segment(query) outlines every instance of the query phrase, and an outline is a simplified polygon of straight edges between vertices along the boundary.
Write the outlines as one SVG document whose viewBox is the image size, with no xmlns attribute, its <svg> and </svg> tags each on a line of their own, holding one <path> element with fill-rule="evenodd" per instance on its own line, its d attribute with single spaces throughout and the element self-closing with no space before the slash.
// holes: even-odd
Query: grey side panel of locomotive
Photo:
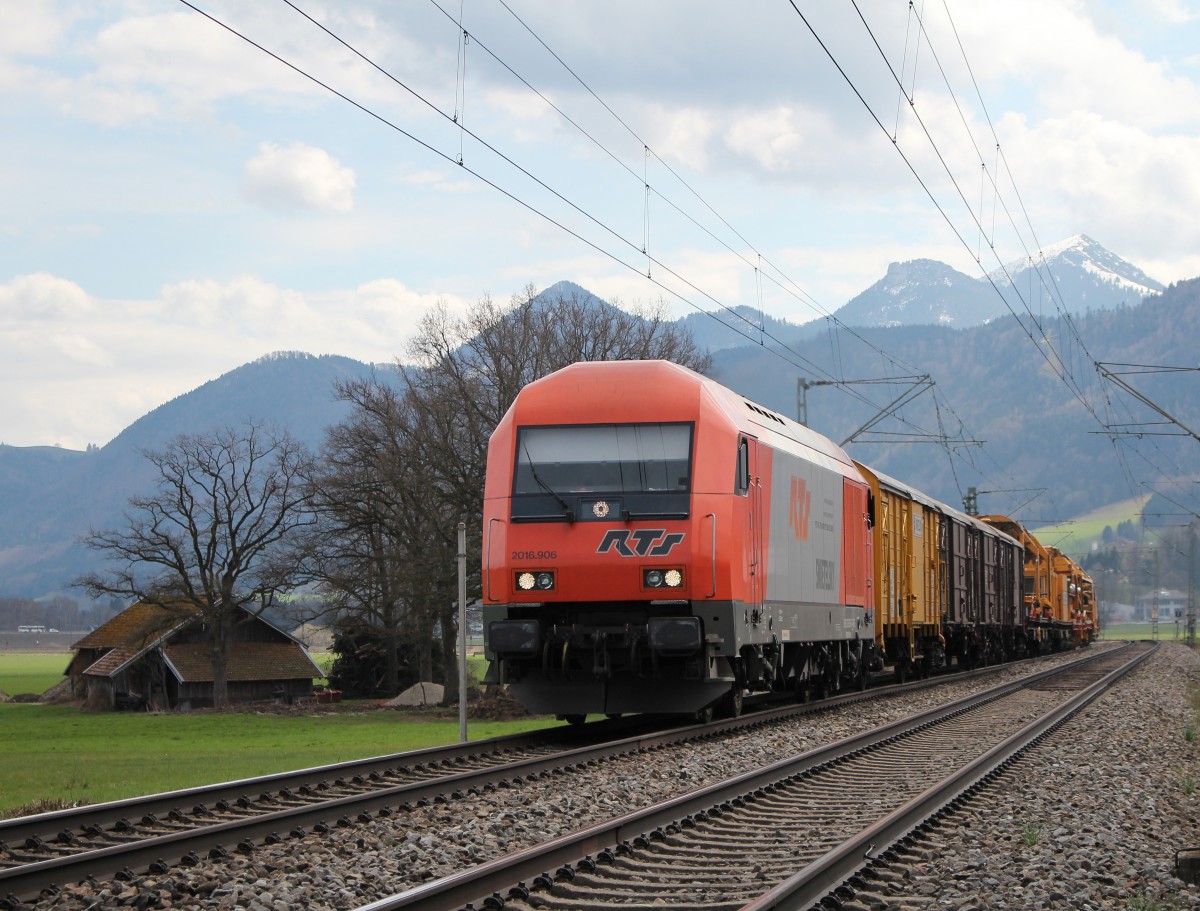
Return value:
<svg viewBox="0 0 1200 911">
<path fill-rule="evenodd" d="M 768 577 L 765 598 L 772 603 L 837 604 L 839 591 L 843 512 L 843 476 L 806 459 L 802 459 L 771 449 L 772 462 L 769 543 L 766 564 Z"/>
<path fill-rule="evenodd" d="M 872 637 L 863 607 L 848 607 L 839 602 L 843 528 L 844 473 L 821 465 L 819 459 L 800 458 L 778 450 L 771 450 L 771 498 L 766 560 L 767 583 L 760 623 L 751 612 L 749 623 L 742 622 L 743 638 L 753 642 L 774 639 L 785 642 L 849 640 Z"/>
</svg>

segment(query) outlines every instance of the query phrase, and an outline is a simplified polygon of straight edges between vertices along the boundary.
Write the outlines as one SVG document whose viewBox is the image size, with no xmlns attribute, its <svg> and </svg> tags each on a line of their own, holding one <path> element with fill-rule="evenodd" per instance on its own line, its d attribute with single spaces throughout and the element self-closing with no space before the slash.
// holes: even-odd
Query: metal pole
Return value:
<svg viewBox="0 0 1200 911">
<path fill-rule="evenodd" d="M 1189 547 L 1189 587 L 1187 613 L 1186 641 L 1189 648 L 1195 648 L 1196 642 L 1196 597 L 1195 562 L 1196 538 L 1195 519 L 1188 525 Z"/>
<path fill-rule="evenodd" d="M 458 613 L 459 635 L 459 718 L 460 742 L 467 742 L 467 631 L 466 608 L 466 522 L 461 520 L 458 524 Z"/>
</svg>

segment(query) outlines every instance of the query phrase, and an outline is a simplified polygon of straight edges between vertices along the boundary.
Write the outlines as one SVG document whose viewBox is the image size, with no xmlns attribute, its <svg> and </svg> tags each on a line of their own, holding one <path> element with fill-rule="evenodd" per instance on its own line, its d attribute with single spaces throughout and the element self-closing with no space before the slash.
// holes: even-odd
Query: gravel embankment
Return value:
<svg viewBox="0 0 1200 911">
<path fill-rule="evenodd" d="M 1173 645 L 1065 729 L 1068 733 L 1013 768 L 990 805 L 965 810 L 920 846 L 916 858 L 890 868 L 854 906 L 877 909 L 1092 908 L 1159 909 L 1200 906 L 1200 897 L 1171 876 L 1175 849 L 1200 845 L 1200 821 L 1195 818 L 1200 796 L 1200 742 L 1187 742 L 1184 732 L 1196 719 L 1188 697 L 1200 682 L 1200 661 L 1182 647 Z M 259 849 L 254 855 L 122 883 L 81 884 L 37 904 L 38 911 L 87 911 L 123 907 L 270 911 L 351 909 L 471 865 L 885 723 L 1000 682 L 994 678 L 987 683 L 958 683 L 923 693 L 825 713 L 744 736 L 605 763 L 581 777 L 547 779 L 460 802 L 397 813 L 390 819 Z M 1021 667 L 999 675 L 1004 680 L 1033 672 Z"/>
<path fill-rule="evenodd" d="M 1200 727 L 1190 695 L 1200 686 L 1200 659 L 1182 646 L 1169 643 L 1149 667 L 1141 669 L 1017 762 L 989 791 L 943 821 L 846 906 L 846 911 L 982 911 L 994 909 L 1045 909 L 1157 911 L 1200 907 L 1200 889 L 1174 877 L 1174 853 L 1182 848 L 1200 848 Z"/>
</svg>

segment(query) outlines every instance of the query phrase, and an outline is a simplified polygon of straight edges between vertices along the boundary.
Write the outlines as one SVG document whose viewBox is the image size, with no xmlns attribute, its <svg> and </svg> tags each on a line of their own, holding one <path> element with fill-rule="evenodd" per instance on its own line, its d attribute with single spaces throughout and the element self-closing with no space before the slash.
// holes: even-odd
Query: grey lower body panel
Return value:
<svg viewBox="0 0 1200 911">
<path fill-rule="evenodd" d="M 628 676 L 605 679 L 548 679 L 539 674 L 534 674 L 508 686 L 512 695 L 531 712 L 537 714 L 580 714 L 687 713 L 702 709 L 729 691 L 733 679 L 718 678 L 703 680 L 671 679 L 653 680 Z"/>
</svg>

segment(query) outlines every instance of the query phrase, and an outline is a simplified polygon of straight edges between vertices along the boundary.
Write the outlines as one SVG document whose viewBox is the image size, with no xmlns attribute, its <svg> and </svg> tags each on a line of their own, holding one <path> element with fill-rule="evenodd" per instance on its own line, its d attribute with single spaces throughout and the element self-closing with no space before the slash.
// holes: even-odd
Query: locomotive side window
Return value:
<svg viewBox="0 0 1200 911">
<path fill-rule="evenodd" d="M 691 424 L 592 425 L 519 428 L 513 496 L 542 495 L 549 491 L 561 495 L 584 493 L 615 494 L 688 491 L 690 487 L 692 428 Z"/>
<path fill-rule="evenodd" d="M 750 484 L 750 477 L 748 443 L 745 438 L 741 438 L 739 442 L 737 459 L 736 480 L 736 494 L 741 495 L 747 495 Z"/>
</svg>

